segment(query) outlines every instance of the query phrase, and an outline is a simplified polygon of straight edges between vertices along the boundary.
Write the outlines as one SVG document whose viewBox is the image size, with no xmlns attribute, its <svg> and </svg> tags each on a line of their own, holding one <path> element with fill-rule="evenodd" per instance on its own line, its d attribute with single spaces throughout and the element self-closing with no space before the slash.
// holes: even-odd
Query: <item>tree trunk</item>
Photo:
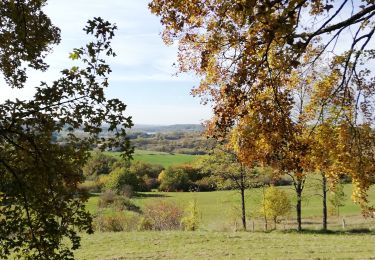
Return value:
<svg viewBox="0 0 375 260">
<path fill-rule="evenodd" d="M 243 229 L 245 230 L 247 229 L 246 218 L 245 200 L 245 189 L 241 189 L 241 195 L 242 211 L 242 219 Z"/>
<path fill-rule="evenodd" d="M 327 179 L 324 173 L 322 173 L 322 183 L 323 201 L 323 218 L 322 223 L 323 227 L 322 227 L 325 232 L 327 229 L 327 188 L 326 190 L 327 183 Z"/>
<path fill-rule="evenodd" d="M 277 227 L 277 217 L 275 217 L 274 220 L 274 228 L 276 231 Z"/>
<path fill-rule="evenodd" d="M 295 187 L 296 188 L 297 198 L 296 212 L 297 214 L 297 231 L 302 231 L 302 219 L 301 215 L 302 213 L 302 194 L 303 186 L 302 181 L 298 181 Z"/>
<path fill-rule="evenodd" d="M 262 188 L 263 194 L 263 209 L 264 217 L 265 225 L 264 223 L 265 231 L 267 231 L 268 226 L 267 217 L 264 204 L 265 196 L 265 188 L 263 184 Z"/>
<path fill-rule="evenodd" d="M 242 216 L 242 220 L 243 230 L 246 231 L 247 227 L 246 220 L 246 216 L 245 199 L 245 188 L 246 190 L 245 180 L 244 171 L 241 167 L 241 188 L 241 200 Z"/>
</svg>

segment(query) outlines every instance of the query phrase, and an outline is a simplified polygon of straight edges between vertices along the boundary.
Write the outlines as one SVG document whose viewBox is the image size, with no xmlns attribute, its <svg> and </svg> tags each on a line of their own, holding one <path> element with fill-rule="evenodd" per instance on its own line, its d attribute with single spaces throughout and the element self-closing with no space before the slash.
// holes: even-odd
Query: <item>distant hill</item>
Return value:
<svg viewBox="0 0 375 260">
<path fill-rule="evenodd" d="M 133 126 L 128 132 L 136 132 L 157 133 L 162 133 L 181 132 L 201 132 L 205 129 L 202 125 L 198 124 L 184 124 L 164 125 L 147 125 L 140 124 Z"/>
</svg>

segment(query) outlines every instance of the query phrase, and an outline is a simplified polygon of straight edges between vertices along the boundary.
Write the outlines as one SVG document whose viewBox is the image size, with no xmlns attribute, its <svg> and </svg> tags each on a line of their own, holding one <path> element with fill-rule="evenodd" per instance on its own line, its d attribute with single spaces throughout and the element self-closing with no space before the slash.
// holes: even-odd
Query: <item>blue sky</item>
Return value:
<svg viewBox="0 0 375 260">
<path fill-rule="evenodd" d="M 118 28 L 113 44 L 113 48 L 118 56 L 108 62 L 114 72 L 110 75 L 110 86 L 107 92 L 108 97 L 115 97 L 124 101 L 128 106 L 128 114 L 132 116 L 135 123 L 140 124 L 166 124 L 199 123 L 210 118 L 211 114 L 211 107 L 201 105 L 199 98 L 195 98 L 190 95 L 191 88 L 199 83 L 193 75 L 183 75 L 173 76 L 177 71 L 172 65 L 176 60 L 177 46 L 165 46 L 161 39 L 162 28 L 158 18 L 152 15 L 148 9 L 147 5 L 149 1 L 145 0 L 109 0 L 103 1 L 81 0 L 72 1 L 50 0 L 44 11 L 49 15 L 55 25 L 61 29 L 62 41 L 48 57 L 46 61 L 51 65 L 47 73 L 29 71 L 28 87 L 21 91 L 13 90 L 8 90 L 3 94 L 1 99 L 12 98 L 26 99 L 32 96 L 33 90 L 32 86 L 38 85 L 39 80 L 50 81 L 57 78 L 60 70 L 71 66 L 68 56 L 72 49 L 84 45 L 87 39 L 82 30 L 87 20 L 95 16 L 99 16 L 109 21 L 117 24 Z"/>
</svg>

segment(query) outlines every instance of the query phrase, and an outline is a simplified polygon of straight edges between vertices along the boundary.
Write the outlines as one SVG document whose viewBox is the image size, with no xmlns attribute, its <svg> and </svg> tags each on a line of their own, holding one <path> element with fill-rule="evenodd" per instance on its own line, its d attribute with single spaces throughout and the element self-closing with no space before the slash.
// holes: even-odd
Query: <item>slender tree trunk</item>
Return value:
<svg viewBox="0 0 375 260">
<path fill-rule="evenodd" d="M 266 232 L 268 228 L 268 226 L 267 217 L 264 204 L 266 203 L 264 203 L 265 197 L 265 189 L 264 184 L 262 188 L 263 194 L 263 210 L 264 214 L 265 228 Z"/>
<path fill-rule="evenodd" d="M 241 178 L 240 183 L 241 187 L 241 200 L 242 216 L 242 220 L 243 230 L 247 231 L 246 230 L 247 228 L 246 217 L 245 199 L 245 187 L 246 189 L 245 180 L 245 175 L 244 170 L 241 166 Z"/>
<path fill-rule="evenodd" d="M 298 180 L 296 186 L 297 202 L 296 206 L 297 220 L 297 231 L 302 231 L 302 216 L 301 218 L 302 212 L 302 194 L 303 186 L 302 181 Z"/>
<path fill-rule="evenodd" d="M 247 228 L 246 220 L 246 216 L 245 199 L 245 189 L 243 188 L 241 188 L 241 196 L 242 212 L 242 219 L 243 229 L 246 230 Z"/>
<path fill-rule="evenodd" d="M 326 190 L 327 183 L 327 179 L 324 173 L 322 173 L 322 185 L 323 199 L 322 204 L 323 202 L 323 221 L 322 219 L 323 230 L 326 231 L 327 229 L 327 188 Z"/>
<path fill-rule="evenodd" d="M 274 220 L 274 228 L 276 231 L 277 227 L 277 217 L 275 217 Z"/>
</svg>

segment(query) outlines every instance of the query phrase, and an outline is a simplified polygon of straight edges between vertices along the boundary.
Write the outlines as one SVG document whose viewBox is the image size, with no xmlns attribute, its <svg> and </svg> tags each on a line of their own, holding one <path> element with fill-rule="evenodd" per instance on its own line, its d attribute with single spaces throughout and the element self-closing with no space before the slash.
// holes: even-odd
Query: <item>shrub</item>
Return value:
<svg viewBox="0 0 375 260">
<path fill-rule="evenodd" d="M 99 176 L 98 177 L 96 181 L 95 181 L 98 187 L 101 192 L 105 191 L 105 188 L 107 183 L 109 179 L 109 175 L 101 175 Z"/>
<path fill-rule="evenodd" d="M 85 182 L 80 184 L 78 188 L 86 192 L 92 193 L 96 193 L 101 191 L 100 185 L 95 181 L 85 181 Z"/>
<path fill-rule="evenodd" d="M 140 208 L 133 203 L 130 199 L 123 196 L 119 196 L 114 192 L 110 190 L 109 190 L 101 194 L 99 198 L 98 203 L 99 208 L 101 208 L 112 207 L 118 211 L 128 210 L 140 213 Z"/>
<path fill-rule="evenodd" d="M 200 222 L 199 215 L 199 214 L 196 201 L 195 200 L 191 202 L 190 203 L 186 210 L 186 216 L 182 218 L 181 223 L 185 231 L 196 231 L 199 227 Z"/>
<path fill-rule="evenodd" d="M 121 196 L 117 196 L 114 201 L 113 204 L 113 206 L 116 210 L 121 211 L 126 210 L 133 211 L 139 213 L 141 212 L 140 208 L 136 205 L 129 199 L 125 197 Z"/>
<path fill-rule="evenodd" d="M 149 222 L 152 227 L 152 230 L 171 230 L 180 229 L 180 225 L 183 214 L 183 210 L 178 206 L 174 203 L 161 200 L 157 200 L 152 203 L 145 206 L 143 211 L 145 220 Z"/>
<path fill-rule="evenodd" d="M 149 177 L 150 176 L 145 176 L 143 180 L 144 180 L 144 182 L 145 188 L 143 188 L 147 191 L 151 191 L 153 189 L 157 189 L 159 186 L 159 182 L 157 178 Z"/>
<path fill-rule="evenodd" d="M 117 161 L 114 157 L 106 155 L 101 152 L 96 152 L 92 154 L 92 155 L 88 160 L 82 170 L 84 175 L 89 178 L 95 178 L 100 175 L 104 174 L 108 174 L 110 173 L 112 169 L 112 165 Z"/>
<path fill-rule="evenodd" d="M 104 215 L 100 214 L 94 218 L 93 225 L 95 231 L 104 232 L 115 232 L 128 231 L 132 231 L 137 229 L 137 225 L 139 221 L 139 217 L 138 215 L 130 214 L 116 213 L 112 215 Z"/>
<path fill-rule="evenodd" d="M 278 218 L 282 216 L 286 216 L 290 212 L 291 208 L 291 202 L 289 197 L 286 191 L 277 188 L 273 186 L 267 188 L 265 192 L 260 211 L 266 218 L 267 219 L 271 219 L 274 221 L 275 227 L 276 229 L 276 223 L 278 222 Z"/>
<path fill-rule="evenodd" d="M 201 179 L 196 181 L 195 184 L 196 187 L 198 191 L 212 191 L 217 190 L 217 184 L 214 178 L 209 177 L 205 177 Z"/>
<path fill-rule="evenodd" d="M 137 176 L 142 177 L 147 176 L 153 178 L 157 178 L 161 171 L 165 169 L 164 168 L 162 165 L 157 164 L 153 164 L 147 163 L 140 161 L 136 161 L 131 164 L 129 169 L 130 171 L 131 172 L 136 174 Z"/>
<path fill-rule="evenodd" d="M 138 231 L 145 231 L 152 230 L 153 228 L 152 224 L 150 220 L 150 219 L 143 217 L 142 217 L 139 222 L 137 228 Z"/>
<path fill-rule="evenodd" d="M 183 169 L 174 167 L 169 167 L 169 168 L 161 172 L 158 178 L 158 180 L 160 183 L 159 190 L 164 191 L 188 191 L 191 185 L 188 175 Z"/>
<path fill-rule="evenodd" d="M 139 187 L 139 181 L 137 177 L 134 173 L 129 172 L 129 170 L 125 168 L 116 168 L 109 174 L 108 179 L 105 185 L 106 190 L 107 189 L 117 191 L 115 192 L 120 193 L 125 186 L 126 185 L 132 186 L 133 190 L 137 191 Z"/>
<path fill-rule="evenodd" d="M 106 190 L 105 192 L 101 194 L 99 198 L 98 203 L 99 208 L 102 208 L 107 207 L 113 203 L 115 201 L 116 197 L 116 193 L 114 191 L 110 190 Z"/>
<path fill-rule="evenodd" d="M 126 185 L 122 186 L 119 193 L 124 196 L 128 198 L 129 198 L 133 197 L 134 193 L 133 187 L 129 185 L 125 184 Z"/>
</svg>

